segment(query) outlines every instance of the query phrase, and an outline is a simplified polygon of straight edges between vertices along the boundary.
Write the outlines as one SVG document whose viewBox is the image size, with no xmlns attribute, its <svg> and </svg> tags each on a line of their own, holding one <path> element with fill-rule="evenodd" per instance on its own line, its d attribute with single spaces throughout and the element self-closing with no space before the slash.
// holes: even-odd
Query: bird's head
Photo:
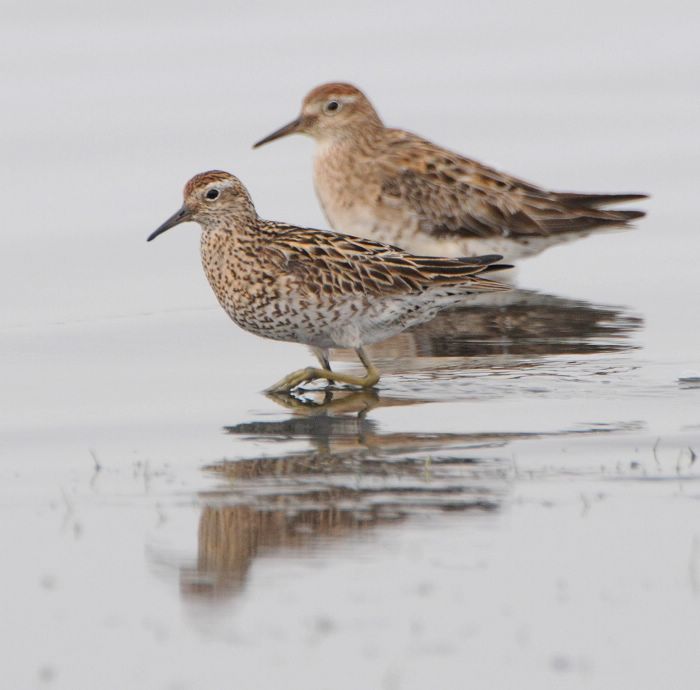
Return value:
<svg viewBox="0 0 700 690">
<path fill-rule="evenodd" d="M 225 226 L 231 222 L 253 222 L 257 216 L 253 203 L 247 190 L 238 178 L 224 171 L 212 170 L 195 176 L 186 183 L 183 193 L 184 201 L 180 209 L 163 223 L 148 238 L 149 242 L 167 230 L 182 223 L 192 221 L 197 222 L 206 230 Z"/>
<path fill-rule="evenodd" d="M 307 134 L 318 140 L 336 140 L 340 138 L 361 136 L 383 126 L 381 120 L 365 95 L 353 85 L 342 83 L 328 83 L 315 88 L 304 98 L 300 114 L 297 118 L 256 143 L 253 147 L 258 147 L 266 143 L 293 133 Z"/>
</svg>

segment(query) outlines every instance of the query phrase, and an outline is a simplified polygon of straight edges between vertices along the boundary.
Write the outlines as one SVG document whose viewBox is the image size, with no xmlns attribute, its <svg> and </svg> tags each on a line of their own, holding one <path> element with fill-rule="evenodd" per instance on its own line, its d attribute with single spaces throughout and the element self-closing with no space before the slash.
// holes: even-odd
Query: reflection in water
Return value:
<svg viewBox="0 0 700 690">
<path fill-rule="evenodd" d="M 637 347 L 637 336 L 643 327 L 643 319 L 624 308 L 600 305 L 517 289 L 508 293 L 484 296 L 474 299 L 462 308 L 443 312 L 431 321 L 369 348 L 370 354 L 384 375 L 379 387 L 389 385 L 395 395 L 434 401 L 495 399 L 523 393 L 522 380 L 527 377 L 531 391 L 561 393 L 566 385 L 572 389 L 570 395 L 584 395 L 601 380 L 612 382 L 616 377 L 617 391 L 624 385 L 633 386 L 633 364 L 618 355 Z M 350 361 L 345 351 L 333 351 L 333 360 Z"/>
<path fill-rule="evenodd" d="M 526 290 L 515 289 L 509 292 L 483 296 L 472 301 L 464 309 L 454 309 L 442 312 L 430 322 L 414 328 L 389 340 L 371 347 L 369 351 L 380 357 L 438 357 L 511 355 L 516 356 L 547 356 L 563 354 L 587 354 L 617 352 L 635 347 L 630 337 L 643 327 L 643 319 L 620 307 L 597 305 L 585 301 L 568 299 Z"/>
<path fill-rule="evenodd" d="M 476 516 L 497 512 L 512 480 L 511 462 L 497 451 L 513 439 L 539 437 L 536 433 L 461 434 L 457 433 L 383 433 L 367 413 L 378 408 L 425 402 L 416 398 L 392 398 L 375 392 L 325 389 L 296 395 L 278 394 L 269 397 L 292 413 L 287 418 L 249 421 L 224 428 L 226 433 L 258 443 L 262 450 L 254 457 L 219 461 L 204 468 L 222 480 L 221 488 L 200 495 L 204 505 L 199 521 L 197 565 L 181 569 L 181 587 L 185 596 L 224 597 L 242 589 L 254 558 L 282 549 L 306 549 L 320 546 L 327 540 L 346 539 L 381 524 L 402 521 L 409 516 L 428 511 L 464 511 Z M 400 368 L 410 359 L 413 368 L 427 365 L 427 359 L 446 357 L 480 357 L 503 368 L 503 355 L 510 370 L 526 369 L 528 358 L 564 354 L 596 354 L 633 348 L 629 335 L 643 326 L 642 320 L 618 308 L 598 306 L 531 292 L 515 291 L 509 295 L 490 296 L 464 309 L 445 312 L 432 321 L 373 348 L 375 354 L 387 359 L 401 359 Z M 560 433 L 591 433 L 591 429 Z"/>
<path fill-rule="evenodd" d="M 334 403 L 343 402 L 342 407 L 381 407 L 385 401 L 372 393 L 331 392 L 296 400 L 302 413 L 280 421 L 254 421 L 225 428 L 227 433 L 265 444 L 264 456 L 222 461 L 204 467 L 225 481 L 219 489 L 200 494 L 203 505 L 199 523 L 197 565 L 181 569 L 181 589 L 184 595 L 211 598 L 230 596 L 242 589 L 254 558 L 283 549 L 307 550 L 341 538 L 350 538 L 381 524 L 396 523 L 422 513 L 457 511 L 476 516 L 497 512 L 514 476 L 510 459 L 497 452 L 512 440 L 542 437 L 535 433 L 462 434 L 454 433 L 383 433 L 362 412 L 352 416 L 334 416 Z M 292 440 L 306 442 L 301 450 L 284 450 Z M 600 428 L 560 433 L 597 433 L 617 430 Z M 279 454 L 274 453 L 275 446 L 282 448 Z M 327 400 L 312 400 L 317 396 Z"/>
<path fill-rule="evenodd" d="M 505 439 L 493 436 L 407 433 L 382 434 L 362 412 L 352 416 L 336 416 L 333 403 L 364 408 L 381 406 L 384 401 L 371 394 L 340 391 L 325 395 L 334 399 L 326 403 L 298 398 L 300 414 L 280 421 L 255 421 L 225 428 L 227 433 L 269 444 L 267 457 L 216 462 L 205 469 L 226 480 L 227 486 L 201 496 L 205 504 L 200 518 L 197 568 L 182 573 L 183 593 L 217 595 L 235 592 L 242 586 L 251 563 L 257 555 L 280 548 L 303 548 L 363 531 L 382 523 L 396 522 L 425 510 L 495 512 L 507 487 L 507 464 L 497 459 L 480 457 L 480 449 L 505 444 Z M 276 455 L 268 451 L 276 445 L 286 446 L 290 440 L 305 440 L 309 447 Z"/>
</svg>

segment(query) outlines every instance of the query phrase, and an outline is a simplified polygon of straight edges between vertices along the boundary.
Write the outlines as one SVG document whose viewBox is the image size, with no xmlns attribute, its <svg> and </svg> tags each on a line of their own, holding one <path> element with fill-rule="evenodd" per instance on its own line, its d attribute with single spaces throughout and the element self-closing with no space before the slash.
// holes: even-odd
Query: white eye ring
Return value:
<svg viewBox="0 0 700 690">
<path fill-rule="evenodd" d="M 207 191 L 205 195 L 205 199 L 208 201 L 213 201 L 219 197 L 220 193 L 220 191 L 216 188 L 212 188 Z"/>
<path fill-rule="evenodd" d="M 324 112 L 327 114 L 333 114 L 337 112 L 341 109 L 342 105 L 340 101 L 336 100 L 331 100 L 324 104 Z"/>
</svg>

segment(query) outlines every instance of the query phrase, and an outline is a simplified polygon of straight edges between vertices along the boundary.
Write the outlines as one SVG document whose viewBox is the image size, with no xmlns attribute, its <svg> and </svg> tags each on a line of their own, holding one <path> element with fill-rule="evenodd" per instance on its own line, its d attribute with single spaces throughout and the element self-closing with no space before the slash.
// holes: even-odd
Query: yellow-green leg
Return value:
<svg viewBox="0 0 700 690">
<path fill-rule="evenodd" d="M 374 387 L 380 378 L 380 373 L 374 366 L 365 351 L 361 347 L 355 350 L 366 371 L 365 377 L 359 377 L 346 374 L 337 373 L 330 370 L 328 359 L 326 351 L 320 350 L 314 350 L 323 368 L 309 367 L 292 372 L 281 380 L 266 390 L 268 392 L 283 392 L 290 391 L 304 383 L 319 379 L 323 379 L 337 383 L 343 383 L 364 388 Z"/>
<path fill-rule="evenodd" d="M 331 371 L 331 367 L 329 357 L 329 353 L 328 349 L 318 348 L 313 348 L 313 351 L 318 360 L 323 370 Z"/>
</svg>

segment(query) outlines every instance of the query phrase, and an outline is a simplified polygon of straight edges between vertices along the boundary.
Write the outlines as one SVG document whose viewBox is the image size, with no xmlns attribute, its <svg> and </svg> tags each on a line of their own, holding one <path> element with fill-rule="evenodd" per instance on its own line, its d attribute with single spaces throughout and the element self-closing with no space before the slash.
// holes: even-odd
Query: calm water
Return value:
<svg viewBox="0 0 700 690">
<path fill-rule="evenodd" d="M 697 639 L 700 629 L 700 353 L 697 200 L 700 110 L 700 10 L 691 3 L 655 10 L 608 1 L 571 9 L 559 3 L 409 6 L 398 16 L 373 4 L 245 7 L 229 3 L 184 6 L 74 2 L 65 7 L 8 5 L 2 12 L 3 70 L 9 103 L 0 116 L 4 225 L 0 240 L 0 400 L 0 538 L 3 545 L 3 688 L 113 688 L 464 688 L 472 681 L 486 688 L 692 688 L 698 684 Z M 197 230 L 186 226 L 151 246 L 144 238 L 179 205 L 181 185 L 194 173 L 213 166 L 229 169 L 244 179 L 264 216 L 323 226 L 310 181 L 311 142 L 291 139 L 253 153 L 250 143 L 293 117 L 304 92 L 327 79 L 349 79 L 364 87 L 386 119 L 537 182 L 579 191 L 650 191 L 649 214 L 634 231 L 599 234 L 522 263 L 513 293 L 479 301 L 372 348 L 385 377 L 378 391 L 267 397 L 258 391 L 312 358 L 301 346 L 261 341 L 235 328 L 215 304 L 199 267 Z M 336 353 L 337 366 L 351 370 L 358 365 L 345 353 Z"/>
</svg>

